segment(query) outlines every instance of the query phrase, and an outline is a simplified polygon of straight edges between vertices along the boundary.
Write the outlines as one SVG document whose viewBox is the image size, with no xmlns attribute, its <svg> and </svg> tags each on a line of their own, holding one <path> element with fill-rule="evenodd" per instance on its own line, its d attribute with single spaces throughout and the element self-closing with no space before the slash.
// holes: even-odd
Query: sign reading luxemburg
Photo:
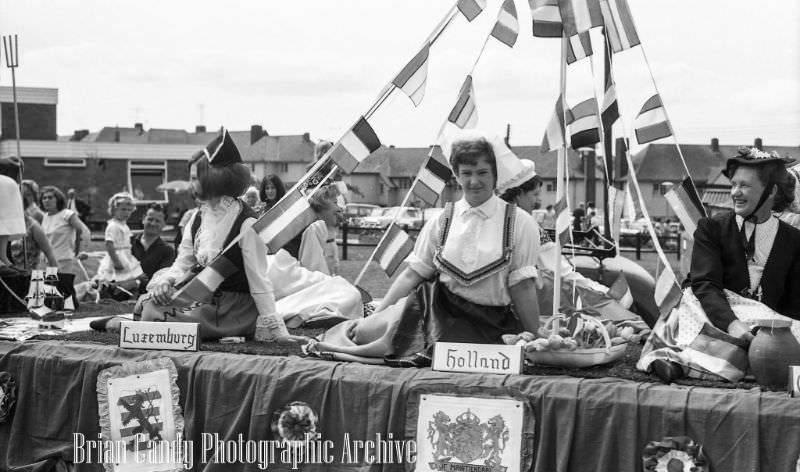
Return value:
<svg viewBox="0 0 800 472">
<path fill-rule="evenodd" d="M 522 346 L 513 345 L 436 342 L 434 349 L 432 370 L 455 372 L 497 373 L 506 374 L 518 374 L 522 372 Z"/>
<path fill-rule="evenodd" d="M 121 323 L 120 331 L 119 346 L 123 348 L 187 351 L 197 351 L 199 347 L 199 327 L 198 323 L 125 321 Z"/>
</svg>

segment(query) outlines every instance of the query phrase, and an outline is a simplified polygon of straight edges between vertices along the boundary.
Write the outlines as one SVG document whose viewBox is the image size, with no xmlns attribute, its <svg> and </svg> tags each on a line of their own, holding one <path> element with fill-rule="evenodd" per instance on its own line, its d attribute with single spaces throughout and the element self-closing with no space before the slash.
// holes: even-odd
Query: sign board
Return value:
<svg viewBox="0 0 800 472">
<path fill-rule="evenodd" d="M 121 323 L 120 330 L 119 347 L 124 348 L 164 350 L 187 351 L 197 351 L 199 347 L 199 327 L 198 323 L 125 321 Z"/>
<path fill-rule="evenodd" d="M 453 372 L 492 373 L 509 374 L 518 374 L 522 372 L 523 347 L 518 345 L 489 344 L 436 342 L 434 349 L 432 366 L 433 370 Z"/>
<path fill-rule="evenodd" d="M 792 397 L 800 397 L 800 366 L 796 365 L 791 365 L 793 366 L 789 366 L 789 387 L 788 389 Z"/>
</svg>

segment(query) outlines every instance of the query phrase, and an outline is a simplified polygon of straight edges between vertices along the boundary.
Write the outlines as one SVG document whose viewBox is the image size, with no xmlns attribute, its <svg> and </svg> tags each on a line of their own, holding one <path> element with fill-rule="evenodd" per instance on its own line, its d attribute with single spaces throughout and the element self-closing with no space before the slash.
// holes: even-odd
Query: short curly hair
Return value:
<svg viewBox="0 0 800 472">
<path fill-rule="evenodd" d="M 771 210 L 777 212 L 781 212 L 790 207 L 795 198 L 794 190 L 796 182 L 794 176 L 792 176 L 783 163 L 778 161 L 754 166 L 750 166 L 734 161 L 728 163 L 727 168 L 728 176 L 729 174 L 732 178 L 740 167 L 749 167 L 755 170 L 760 180 L 768 190 L 773 184 L 777 190 Z"/>
<path fill-rule="evenodd" d="M 323 187 L 312 195 L 309 199 L 309 205 L 314 212 L 319 212 L 324 210 L 330 206 L 337 204 L 337 199 L 340 194 L 340 192 L 336 185 L 330 184 Z"/>
<path fill-rule="evenodd" d="M 497 182 L 497 168 L 496 159 L 493 147 L 489 141 L 482 137 L 478 137 L 471 139 L 458 140 L 452 143 L 450 161 L 451 167 L 456 175 L 458 174 L 459 166 L 463 164 L 472 165 L 476 165 L 481 158 L 485 158 L 491 167 L 493 174 L 495 186 Z"/>
<path fill-rule="evenodd" d="M 63 210 L 66 206 L 66 198 L 63 192 L 58 188 L 54 186 L 46 186 L 41 189 L 39 196 L 39 203 L 43 209 L 44 207 L 42 197 L 47 193 L 51 193 L 54 195 L 56 202 L 56 207 L 58 211 Z"/>
</svg>

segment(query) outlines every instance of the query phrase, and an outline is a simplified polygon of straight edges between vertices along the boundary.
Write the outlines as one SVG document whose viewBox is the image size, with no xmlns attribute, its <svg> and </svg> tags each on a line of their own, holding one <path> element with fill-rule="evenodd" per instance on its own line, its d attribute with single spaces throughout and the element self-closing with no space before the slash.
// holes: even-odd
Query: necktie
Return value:
<svg viewBox="0 0 800 472">
<path fill-rule="evenodd" d="M 746 232 L 746 220 L 742 225 L 740 232 L 745 249 L 746 261 L 750 262 L 750 261 L 754 259 L 755 251 L 755 236 L 757 224 L 754 224 L 753 231 L 748 239 Z"/>
</svg>

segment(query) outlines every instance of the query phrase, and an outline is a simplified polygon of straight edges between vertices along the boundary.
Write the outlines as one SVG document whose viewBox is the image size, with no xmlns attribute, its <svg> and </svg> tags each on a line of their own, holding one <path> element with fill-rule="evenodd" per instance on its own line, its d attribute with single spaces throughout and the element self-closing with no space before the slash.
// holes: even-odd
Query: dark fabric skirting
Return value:
<svg viewBox="0 0 800 472">
<path fill-rule="evenodd" d="M 422 283 L 408 298 L 395 333 L 391 342 L 391 353 L 384 358 L 386 364 L 399 367 L 425 367 L 431 364 L 433 346 L 437 341 L 497 344 L 502 342 L 501 335 L 506 334 L 519 333 L 523 329 L 509 306 L 486 306 L 473 303 L 449 291 L 443 284 L 437 281 Z"/>
</svg>

